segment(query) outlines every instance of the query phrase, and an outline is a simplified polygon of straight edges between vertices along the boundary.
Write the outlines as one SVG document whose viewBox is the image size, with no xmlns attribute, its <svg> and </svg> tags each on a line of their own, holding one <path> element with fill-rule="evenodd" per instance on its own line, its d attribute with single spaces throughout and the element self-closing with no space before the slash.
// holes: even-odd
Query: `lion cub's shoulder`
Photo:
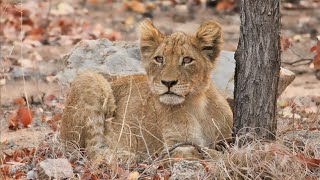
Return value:
<svg viewBox="0 0 320 180">
<path fill-rule="evenodd" d="M 130 84 L 131 83 L 147 83 L 147 77 L 144 75 L 129 75 L 131 76 L 126 76 L 118 78 L 112 81 L 111 84 L 113 87 L 122 86 L 126 86 Z"/>
<path fill-rule="evenodd" d="M 134 96 L 137 94 L 145 94 L 150 91 L 149 90 L 147 79 L 148 78 L 144 75 L 131 75 L 129 76 L 121 77 L 112 81 L 111 83 L 111 87 L 115 96 L 115 98 L 119 97 L 119 98 L 127 96 L 130 94 Z"/>
</svg>

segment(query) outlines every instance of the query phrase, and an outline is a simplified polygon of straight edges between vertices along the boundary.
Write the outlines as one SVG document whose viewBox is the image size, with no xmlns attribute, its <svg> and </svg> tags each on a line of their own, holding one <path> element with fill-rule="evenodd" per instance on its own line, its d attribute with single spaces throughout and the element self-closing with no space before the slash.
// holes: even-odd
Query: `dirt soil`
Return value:
<svg viewBox="0 0 320 180">
<path fill-rule="evenodd" d="M 19 39 L 9 41 L 5 36 L 1 46 L 1 68 L 5 73 L 5 84 L 0 85 L 1 101 L 0 117 L 1 147 L 8 155 L 13 150 L 17 148 L 36 146 L 39 141 L 50 132 L 57 132 L 59 128 L 59 122 L 67 89 L 59 84 L 54 77 L 64 66 L 61 57 L 72 49 L 74 43 L 64 43 L 56 44 L 52 43 L 33 46 L 27 45 Z M 224 40 L 223 50 L 235 51 L 238 43 L 240 21 L 238 12 L 218 11 L 213 8 L 203 8 L 198 6 L 187 12 L 179 14 L 177 7 L 169 6 L 165 12 L 158 7 L 151 13 L 143 14 L 122 9 L 122 3 L 91 4 L 81 5 L 80 1 L 73 0 L 61 1 L 53 0 L 51 6 L 51 11 L 62 2 L 66 3 L 73 7 L 74 12 L 68 15 L 59 15 L 59 17 L 67 17 L 74 20 L 88 22 L 90 26 L 114 32 L 112 39 L 128 41 L 137 41 L 136 25 L 146 16 L 151 17 L 156 27 L 165 33 L 169 33 L 177 31 L 182 31 L 193 34 L 201 22 L 207 19 L 213 19 L 220 23 L 224 30 L 223 34 Z M 295 66 L 283 64 L 282 66 L 296 73 L 297 77 L 281 96 L 278 103 L 279 125 L 280 135 L 296 129 L 316 128 L 318 132 L 320 125 L 320 80 L 316 78 L 314 69 L 310 68 L 310 64 Z M 315 54 L 310 52 L 310 48 L 317 43 L 316 35 L 320 36 L 320 2 L 309 8 L 281 8 L 282 36 L 290 42 L 291 46 L 282 53 L 282 61 L 288 63 L 304 58 L 313 58 Z M 32 123 L 26 128 L 20 126 L 9 129 L 8 125 L 12 114 L 21 106 L 21 97 L 26 97 L 28 105 L 32 110 L 33 116 Z M 15 64 L 16 60 L 21 68 L 27 70 L 22 74 L 17 70 L 6 71 L 10 65 Z M 49 3 L 43 3 L 43 8 L 34 11 L 49 11 Z M 7 18 L 4 11 L 1 19 Z M 291 122 L 294 118 L 297 122 Z M 306 102 L 300 99 L 307 99 Z M 11 63 L 8 64 L 8 58 Z"/>
</svg>

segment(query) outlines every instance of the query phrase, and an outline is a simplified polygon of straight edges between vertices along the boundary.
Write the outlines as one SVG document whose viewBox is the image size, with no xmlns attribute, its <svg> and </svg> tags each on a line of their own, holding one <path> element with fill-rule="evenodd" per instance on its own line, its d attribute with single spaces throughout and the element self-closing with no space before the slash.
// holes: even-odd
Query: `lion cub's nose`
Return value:
<svg viewBox="0 0 320 180">
<path fill-rule="evenodd" d="M 165 81 L 161 80 L 161 83 L 169 88 L 177 84 L 179 82 L 177 80 L 173 81 Z"/>
</svg>

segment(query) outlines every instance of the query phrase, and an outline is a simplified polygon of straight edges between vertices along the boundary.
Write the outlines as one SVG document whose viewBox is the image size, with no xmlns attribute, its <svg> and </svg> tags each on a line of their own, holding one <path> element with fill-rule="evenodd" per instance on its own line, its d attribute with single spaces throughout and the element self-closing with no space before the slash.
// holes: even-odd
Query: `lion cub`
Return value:
<svg viewBox="0 0 320 180">
<path fill-rule="evenodd" d="M 196 34 L 192 36 L 181 32 L 177 32 L 170 35 L 164 35 L 154 27 L 150 20 L 144 20 L 140 26 L 140 44 L 142 61 L 147 75 L 139 75 L 129 76 L 109 82 L 100 75 L 94 72 L 86 71 L 78 75 L 71 85 L 62 120 L 61 137 L 65 142 L 70 141 L 76 142 L 80 147 L 85 148 L 87 154 L 90 158 L 107 157 L 114 152 L 127 152 L 140 156 L 149 157 L 179 142 L 192 142 L 203 147 L 212 147 L 218 141 L 231 136 L 232 120 L 232 112 L 227 102 L 215 87 L 210 78 L 210 74 L 220 53 L 222 41 L 221 34 L 221 27 L 213 21 L 204 22 L 199 28 Z M 180 153 L 182 157 L 196 156 L 193 147 L 179 147 L 174 152 Z"/>
</svg>

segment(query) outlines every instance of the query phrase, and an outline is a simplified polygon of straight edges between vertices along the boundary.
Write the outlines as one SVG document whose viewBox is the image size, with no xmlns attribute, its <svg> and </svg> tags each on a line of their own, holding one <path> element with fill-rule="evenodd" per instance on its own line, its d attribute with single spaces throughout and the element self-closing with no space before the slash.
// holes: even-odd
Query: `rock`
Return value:
<svg viewBox="0 0 320 180">
<path fill-rule="evenodd" d="M 116 76 L 121 76 L 137 74 L 144 74 L 145 72 L 140 61 L 140 54 L 138 44 L 135 42 L 116 42 L 114 43 L 106 39 L 100 39 L 98 40 L 84 40 L 78 43 L 68 55 L 64 56 L 64 60 L 66 65 L 65 69 L 58 73 L 58 79 L 63 84 L 69 84 L 74 78 L 78 72 L 87 69 L 91 69 L 107 75 Z M 213 81 L 221 93 L 228 99 L 233 99 L 235 63 L 234 56 L 234 52 L 226 51 L 222 51 L 219 58 L 217 65 L 211 75 Z M 280 78 L 279 82 L 278 95 L 280 95 L 285 89 L 295 78 L 295 74 L 288 70 L 281 68 L 280 73 Z"/>
<path fill-rule="evenodd" d="M 318 157 L 320 156 L 320 131 L 316 130 L 310 131 L 312 130 L 295 130 L 295 131 L 287 133 L 284 137 L 283 139 L 288 141 L 289 142 L 295 142 L 298 146 L 300 145 L 304 147 L 311 147 L 313 151 L 317 153 L 315 156 Z"/>
<path fill-rule="evenodd" d="M 194 161 L 182 160 L 175 163 L 174 163 L 172 171 L 172 174 L 169 180 L 185 180 L 202 179 L 206 179 L 205 169 L 203 165 L 198 161 Z"/>
<path fill-rule="evenodd" d="M 70 178 L 74 176 L 72 167 L 71 166 L 71 165 L 67 159 L 63 159 L 59 158 L 61 159 L 47 159 L 39 163 L 39 179 L 57 179 Z"/>
<path fill-rule="evenodd" d="M 280 76 L 278 86 L 277 96 L 279 97 L 281 94 L 286 88 L 295 78 L 295 73 L 293 73 L 293 72 L 283 68 L 281 68 L 280 71 Z"/>
<path fill-rule="evenodd" d="M 86 40 L 79 42 L 69 54 L 64 57 L 66 68 L 62 71 L 58 73 L 58 80 L 64 84 L 69 84 L 74 78 L 78 72 L 86 69 L 90 69 L 99 72 L 113 76 L 120 76 L 138 74 L 144 74 L 144 70 L 140 62 L 140 56 L 139 49 L 136 45 L 132 44 L 122 43 L 121 42 L 116 44 L 106 39 L 102 39 L 98 40 Z"/>
<path fill-rule="evenodd" d="M 37 175 L 35 171 L 33 170 L 29 171 L 28 171 L 27 175 L 27 179 L 29 180 L 33 180 L 37 179 Z"/>
</svg>

